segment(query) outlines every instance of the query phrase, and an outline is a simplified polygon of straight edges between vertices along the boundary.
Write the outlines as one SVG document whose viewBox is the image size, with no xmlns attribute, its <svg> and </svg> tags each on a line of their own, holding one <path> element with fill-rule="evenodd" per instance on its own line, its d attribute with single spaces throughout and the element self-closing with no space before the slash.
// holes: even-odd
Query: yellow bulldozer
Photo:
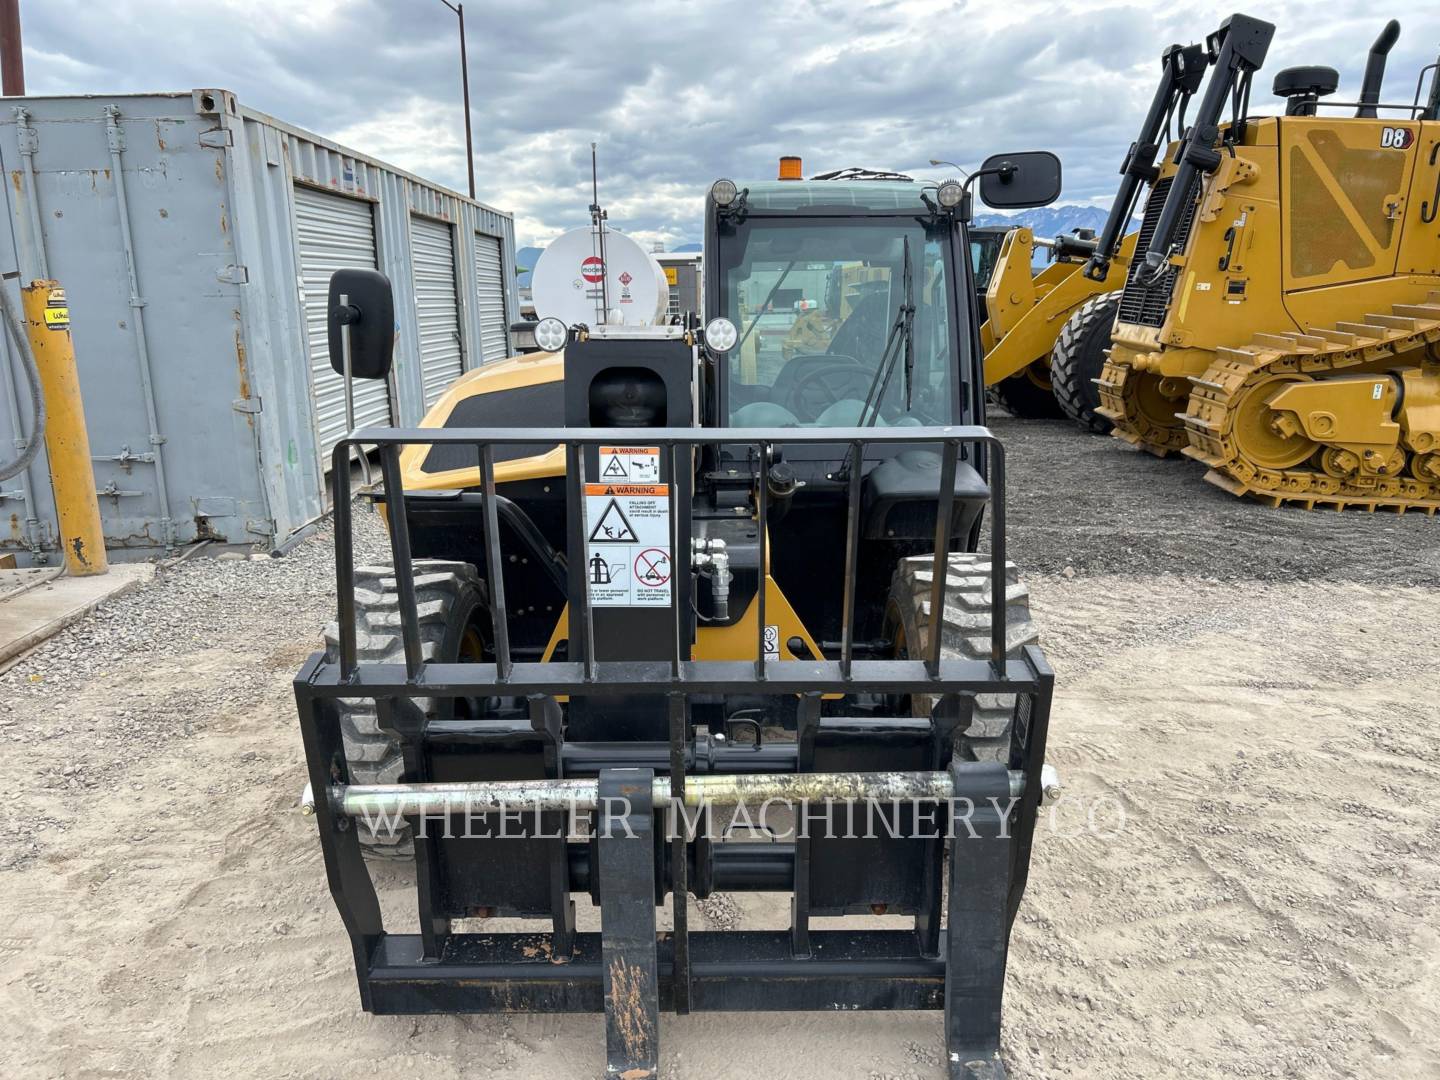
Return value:
<svg viewBox="0 0 1440 1080">
<path fill-rule="evenodd" d="M 1440 67 L 1422 101 L 1423 71 L 1410 104 L 1385 104 L 1379 100 L 1386 59 L 1400 29 L 1390 21 L 1370 51 L 1358 102 L 1326 100 L 1340 84 L 1334 68 L 1309 66 L 1285 69 L 1274 80 L 1274 92 L 1287 101 L 1283 116 L 1248 117 L 1249 86 L 1268 49 L 1274 26 L 1237 14 L 1206 42 L 1214 67 L 1193 124 L 1169 150 L 1152 190 L 1119 302 L 1111 352 L 1099 384 L 1102 408 L 1118 437 L 1158 455 L 1180 452 L 1209 466 L 1207 479 L 1228 491 L 1278 505 L 1440 510 L 1440 175 Z"/>
<path fill-rule="evenodd" d="M 1141 193 L 1160 176 L 1155 159 L 1173 131 L 1183 131 L 1188 104 L 1200 86 L 1211 55 L 1204 46 L 1174 44 L 1162 53 L 1160 79 L 1136 140 L 1130 145 L 1120 168 L 1121 179 L 1099 237 L 1081 234 L 1041 238 L 1025 227 L 1007 230 L 994 259 L 976 258 L 976 277 L 985 281 L 985 293 L 981 300 L 988 321 L 980 328 L 987 382 L 1006 409 L 1021 418 L 1069 417 L 1083 428 L 1101 433 L 1110 430 L 1110 419 L 1100 415 L 1096 381 L 1103 369 L 1121 289 L 1129 269 L 1138 234 L 1128 229 Z M 1031 271 L 1038 249 L 1048 249 L 1049 262 L 1037 275 Z"/>
</svg>

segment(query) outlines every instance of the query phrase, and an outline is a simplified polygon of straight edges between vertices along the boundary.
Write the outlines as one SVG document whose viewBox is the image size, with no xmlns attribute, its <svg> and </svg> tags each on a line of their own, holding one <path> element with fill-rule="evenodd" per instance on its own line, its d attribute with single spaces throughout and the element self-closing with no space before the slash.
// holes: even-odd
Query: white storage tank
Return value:
<svg viewBox="0 0 1440 1080">
<path fill-rule="evenodd" d="M 668 284 L 663 268 L 641 244 L 619 231 L 605 229 L 602 258 L 600 234 L 590 226 L 563 233 L 546 247 L 531 275 L 533 301 L 537 319 L 555 317 L 570 325 L 578 323 L 592 326 L 617 320 L 606 317 L 605 302 L 611 313 L 618 312 L 625 325 L 655 325 L 663 320 L 668 304 Z"/>
</svg>

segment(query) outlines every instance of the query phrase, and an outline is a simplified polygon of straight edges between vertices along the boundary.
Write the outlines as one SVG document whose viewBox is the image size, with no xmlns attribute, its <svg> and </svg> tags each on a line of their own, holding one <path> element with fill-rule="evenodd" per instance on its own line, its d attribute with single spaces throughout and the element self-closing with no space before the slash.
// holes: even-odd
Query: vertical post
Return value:
<svg viewBox="0 0 1440 1080">
<path fill-rule="evenodd" d="M 667 821 L 674 831 L 671 849 L 672 874 L 673 948 L 672 1001 L 674 1012 L 685 1014 L 690 1011 L 690 969 L 688 951 L 688 848 L 683 810 L 685 785 L 685 753 L 689 737 L 688 702 L 682 693 L 669 694 L 670 788 L 673 801 Z"/>
<path fill-rule="evenodd" d="M 68 573 L 78 576 L 104 574 L 108 566 L 76 360 L 69 325 L 69 311 L 64 291 L 56 281 L 40 280 L 21 288 L 27 333 L 39 372 L 48 418 L 44 435 L 54 493 L 63 554 Z"/>
<path fill-rule="evenodd" d="M 949 545 L 951 530 L 958 448 L 954 441 L 945 441 L 943 452 L 935 537 L 935 549 L 933 565 L 929 620 L 930 634 L 926 659 L 927 671 L 932 678 L 938 676 L 943 634 L 945 593 L 949 567 Z"/>
<path fill-rule="evenodd" d="M 991 587 L 992 595 L 991 618 L 991 663 L 998 675 L 1003 671 L 1007 650 L 1007 568 L 1005 494 L 1005 458 L 1003 445 L 996 439 L 990 445 L 992 466 L 990 482 L 991 490 Z"/>
<path fill-rule="evenodd" d="M 459 28 L 462 74 L 462 88 L 464 103 L 468 185 L 468 192 L 472 201 L 476 196 L 471 110 L 468 77 L 468 61 L 466 45 L 465 20 L 462 2 L 456 9 L 459 21 Z"/>
<path fill-rule="evenodd" d="M 606 1012 L 607 1076 L 634 1080 L 651 1080 L 658 1076 L 658 1019 L 659 997 L 655 893 L 655 857 L 652 791 L 654 769 L 603 769 L 598 778 L 599 818 L 595 831 L 600 879 L 602 977 Z"/>
<path fill-rule="evenodd" d="M 351 324 L 343 318 L 340 323 L 341 347 L 343 362 L 343 398 L 347 434 L 355 428 L 351 341 Z M 372 481 L 368 458 L 362 446 L 357 448 L 364 482 L 368 488 Z M 342 294 L 339 298 L 339 303 L 342 310 L 349 306 L 349 294 Z M 346 469 L 348 474 L 349 460 L 347 456 Z"/>
<path fill-rule="evenodd" d="M 845 557 L 845 577 L 843 585 L 841 672 L 843 678 L 850 679 L 852 670 L 854 626 L 860 531 L 861 474 L 863 461 L 861 444 L 857 441 L 851 445 L 848 463 L 849 476 L 847 508 L 847 533 Z"/>
<path fill-rule="evenodd" d="M 762 440 L 758 445 L 759 457 L 757 491 L 757 534 L 759 566 L 756 599 L 757 623 L 757 654 L 755 666 L 757 680 L 762 681 L 766 678 L 765 654 L 766 602 L 769 562 L 767 513 L 768 503 L 768 462 L 770 445 Z"/>
<path fill-rule="evenodd" d="M 580 605 L 579 629 L 580 633 L 579 648 L 583 651 L 584 675 L 586 681 L 593 681 L 595 674 L 593 616 L 589 585 L 582 565 L 581 572 L 581 586 L 578 598 Z M 574 490 L 578 493 L 576 513 L 580 515 L 580 550 L 583 554 L 585 547 L 586 527 L 583 510 L 586 484 L 584 447 L 578 443 L 567 444 L 567 475 L 574 476 L 576 486 Z M 568 629 L 569 639 L 569 658 L 573 661 L 577 647 L 576 632 L 576 621 L 572 612 Z"/>
<path fill-rule="evenodd" d="M 353 676 L 356 664 L 357 636 L 354 587 L 354 571 L 352 513 L 348 477 L 350 443 L 343 437 L 332 451 L 331 481 L 333 486 L 333 507 L 336 560 L 337 610 L 340 650 L 340 680 L 347 682 Z"/>
<path fill-rule="evenodd" d="M 1006 1072 L 1000 1058 L 1001 1010 L 1006 968 L 1013 836 L 1008 822 L 1011 799 L 1006 764 L 999 762 L 967 762 L 954 759 L 950 766 L 955 796 L 951 801 L 949 880 L 944 1009 L 949 1080 L 1004 1080 Z"/>
<path fill-rule="evenodd" d="M 510 679 L 512 664 L 508 634 L 508 624 L 499 537 L 495 484 L 493 445 L 486 443 L 479 448 L 484 502 L 484 533 L 489 581 L 488 586 L 493 641 L 499 678 L 502 682 Z"/>
<path fill-rule="evenodd" d="M 406 660 L 407 678 L 411 683 L 419 679 L 423 669 L 423 656 L 420 643 L 413 567 L 397 443 L 385 442 L 380 447 L 382 472 L 393 563 L 396 579 L 403 646 Z"/>
<path fill-rule="evenodd" d="M 24 96 L 25 84 L 19 0 L 0 0 L 0 77 L 3 81 L 3 96 Z"/>
<path fill-rule="evenodd" d="M 672 567 L 682 565 L 680 560 L 681 542 L 689 543 L 688 529 L 682 537 L 679 519 L 679 479 L 681 472 L 678 466 L 681 446 L 672 443 L 668 448 L 669 483 L 668 487 L 667 506 L 669 518 Z M 683 619 L 686 614 L 680 603 L 681 590 L 679 582 L 672 569 L 671 597 L 672 623 L 672 677 L 678 680 L 681 675 L 684 648 L 683 644 L 684 632 Z M 687 552 L 686 564 L 690 558 Z"/>
<path fill-rule="evenodd" d="M 459 26 L 460 53 L 462 73 L 462 90 L 465 119 L 466 149 L 469 197 L 474 200 L 476 194 L 475 183 L 470 99 L 468 79 L 468 63 L 463 4 L 453 4 L 446 0 L 442 0 L 446 7 L 457 15 Z"/>
</svg>

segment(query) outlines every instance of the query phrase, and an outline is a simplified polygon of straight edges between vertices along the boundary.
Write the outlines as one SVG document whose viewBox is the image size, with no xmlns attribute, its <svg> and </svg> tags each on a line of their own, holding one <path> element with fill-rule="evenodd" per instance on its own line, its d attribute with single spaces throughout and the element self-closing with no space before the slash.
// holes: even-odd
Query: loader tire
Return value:
<svg viewBox="0 0 1440 1080">
<path fill-rule="evenodd" d="M 422 656 L 426 661 L 447 662 L 481 658 L 488 633 L 488 605 L 485 585 L 470 563 L 421 559 L 413 562 Z M 392 565 L 358 566 L 355 571 L 357 662 L 364 664 L 405 662 L 399 612 L 399 598 Z M 398 783 L 404 766 L 399 744 L 380 728 L 373 698 L 338 699 L 343 743 L 352 781 L 363 784 Z M 412 848 L 408 825 L 389 833 L 372 831 L 357 821 L 359 840 L 366 855 L 377 858 L 410 858 Z M 420 697 L 415 703 L 432 716 L 454 714 L 455 701 Z M 325 630 L 327 661 L 339 662 L 338 623 L 332 621 Z"/>
<path fill-rule="evenodd" d="M 1063 417 L 1049 383 L 1048 363 L 1043 357 L 1025 369 L 996 383 L 992 388 L 999 403 L 1017 419 L 1053 419 Z"/>
<path fill-rule="evenodd" d="M 941 658 L 988 661 L 990 654 L 990 585 L 991 561 L 987 554 L 950 553 L 941 635 Z M 886 618 L 901 657 L 925 657 L 931 640 L 930 600 L 933 577 L 933 556 L 902 558 L 894 575 Z M 1007 760 L 1016 695 L 977 694 L 973 716 L 961 745 L 973 760 Z M 1029 608 L 1029 594 L 1014 564 L 1006 562 L 1006 604 L 1007 656 L 1016 657 L 1024 646 L 1038 643 L 1038 635 Z M 934 699 L 928 695 L 911 695 L 911 715 L 929 717 Z"/>
<path fill-rule="evenodd" d="M 1101 377 L 1111 342 L 1111 329 L 1117 316 L 1119 294 L 1102 294 L 1087 301 L 1071 315 L 1063 327 L 1050 356 L 1051 383 L 1054 397 L 1061 411 L 1083 429 L 1099 434 L 1109 433 L 1112 422 L 1097 413 L 1100 404 L 1099 389 L 1094 381 Z"/>
</svg>

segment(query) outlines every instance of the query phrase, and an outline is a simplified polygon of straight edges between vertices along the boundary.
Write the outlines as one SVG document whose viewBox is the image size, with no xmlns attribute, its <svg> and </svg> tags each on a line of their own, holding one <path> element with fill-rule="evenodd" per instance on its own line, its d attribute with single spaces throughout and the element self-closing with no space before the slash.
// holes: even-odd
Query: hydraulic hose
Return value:
<svg viewBox="0 0 1440 1080">
<path fill-rule="evenodd" d="M 3 315 L 4 330 L 9 335 L 19 354 L 31 395 L 32 413 L 34 420 L 32 433 L 19 457 L 10 462 L 0 463 L 0 481 L 8 480 L 27 468 L 36 457 L 43 439 L 46 423 L 46 411 L 37 364 L 21 319 L 9 291 L 0 284 L 0 315 Z"/>
</svg>

